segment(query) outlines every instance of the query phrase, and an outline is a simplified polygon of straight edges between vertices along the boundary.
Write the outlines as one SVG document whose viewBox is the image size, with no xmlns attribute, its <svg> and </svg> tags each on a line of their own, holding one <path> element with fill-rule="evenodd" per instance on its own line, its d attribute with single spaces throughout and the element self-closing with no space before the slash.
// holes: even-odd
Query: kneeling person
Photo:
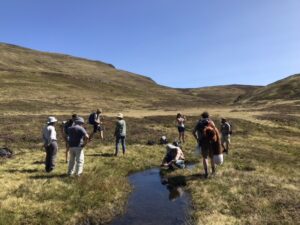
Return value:
<svg viewBox="0 0 300 225">
<path fill-rule="evenodd" d="M 84 146 L 87 144 L 89 137 L 86 131 L 83 127 L 84 121 L 84 119 L 80 117 L 77 117 L 75 121 L 75 125 L 71 127 L 68 128 L 68 133 L 69 139 L 68 137 L 70 156 L 68 168 L 68 175 L 72 175 L 74 172 L 74 165 L 75 167 L 75 173 L 78 177 L 79 176 L 81 175 L 83 171 L 84 157 Z"/>
<path fill-rule="evenodd" d="M 165 156 L 162 162 L 161 166 L 166 167 L 168 167 L 172 169 L 179 168 L 185 168 L 184 157 L 184 155 L 182 151 L 177 142 L 172 143 L 174 144 L 167 144 L 166 149 L 167 151 Z"/>
</svg>

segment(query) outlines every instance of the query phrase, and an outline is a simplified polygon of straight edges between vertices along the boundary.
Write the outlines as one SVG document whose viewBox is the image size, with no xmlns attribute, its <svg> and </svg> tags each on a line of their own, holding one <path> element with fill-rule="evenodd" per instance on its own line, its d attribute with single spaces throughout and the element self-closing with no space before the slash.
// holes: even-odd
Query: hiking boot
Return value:
<svg viewBox="0 0 300 225">
<path fill-rule="evenodd" d="M 205 179 L 209 178 L 208 177 L 208 173 L 205 173 L 204 176 Z"/>
</svg>

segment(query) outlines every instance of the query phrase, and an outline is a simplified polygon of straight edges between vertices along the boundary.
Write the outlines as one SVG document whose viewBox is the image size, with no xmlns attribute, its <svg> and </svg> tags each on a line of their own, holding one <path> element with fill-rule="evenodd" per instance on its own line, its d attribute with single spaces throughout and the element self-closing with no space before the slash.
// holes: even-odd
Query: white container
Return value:
<svg viewBox="0 0 300 225">
<path fill-rule="evenodd" d="M 220 165 L 223 164 L 224 160 L 223 158 L 223 154 L 219 154 L 221 155 L 214 155 L 213 158 L 214 162 L 216 165 Z"/>
</svg>

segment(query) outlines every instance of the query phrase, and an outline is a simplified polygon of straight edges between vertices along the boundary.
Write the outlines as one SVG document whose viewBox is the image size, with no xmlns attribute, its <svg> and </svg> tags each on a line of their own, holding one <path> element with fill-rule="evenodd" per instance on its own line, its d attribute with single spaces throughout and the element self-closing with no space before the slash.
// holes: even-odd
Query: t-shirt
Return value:
<svg viewBox="0 0 300 225">
<path fill-rule="evenodd" d="M 115 136 L 120 137 L 125 137 L 126 135 L 126 124 L 125 120 L 121 119 L 123 120 L 118 120 L 116 123 Z"/>
<path fill-rule="evenodd" d="M 96 124 L 100 124 L 101 120 L 100 122 L 101 118 L 101 114 L 99 113 L 100 114 L 95 113 L 94 116 L 94 120 Z"/>
<path fill-rule="evenodd" d="M 184 125 L 185 119 L 181 117 L 179 118 L 177 118 L 178 127 L 184 127 Z"/>
<path fill-rule="evenodd" d="M 48 125 L 44 127 L 43 132 L 43 136 L 44 144 L 49 145 L 52 141 L 56 141 L 57 140 L 55 127 L 51 125 Z"/>
<path fill-rule="evenodd" d="M 221 132 L 223 136 L 226 136 L 230 135 L 230 128 L 231 128 L 229 123 L 228 122 L 224 122 L 226 123 L 221 124 Z"/>
<path fill-rule="evenodd" d="M 68 140 L 70 148 L 71 147 L 81 147 L 84 143 L 84 137 L 88 135 L 87 134 L 86 130 L 82 127 L 78 125 L 76 125 L 68 128 L 68 132 L 69 140 Z"/>
</svg>

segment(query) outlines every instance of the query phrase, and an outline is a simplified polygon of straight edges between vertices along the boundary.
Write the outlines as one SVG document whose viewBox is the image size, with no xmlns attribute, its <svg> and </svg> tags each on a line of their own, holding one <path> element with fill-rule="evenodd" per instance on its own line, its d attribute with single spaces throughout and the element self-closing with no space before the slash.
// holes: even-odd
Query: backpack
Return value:
<svg viewBox="0 0 300 225">
<path fill-rule="evenodd" d="M 197 123 L 196 129 L 198 136 L 199 139 L 202 139 L 204 135 L 204 131 L 205 127 L 207 127 L 209 124 L 209 119 L 202 119 L 198 121 L 198 125 Z"/>
<path fill-rule="evenodd" d="M 68 128 L 72 126 L 73 124 L 73 120 L 71 119 L 67 121 L 64 125 L 64 131 L 67 135 L 68 129 Z"/>
<path fill-rule="evenodd" d="M 96 124 L 95 123 L 95 114 L 97 113 L 94 112 L 90 114 L 88 119 L 88 123 L 92 125 Z"/>
<path fill-rule="evenodd" d="M 229 133 L 231 136 L 232 132 L 232 127 L 231 123 L 227 122 L 226 122 L 229 127 Z"/>
</svg>

